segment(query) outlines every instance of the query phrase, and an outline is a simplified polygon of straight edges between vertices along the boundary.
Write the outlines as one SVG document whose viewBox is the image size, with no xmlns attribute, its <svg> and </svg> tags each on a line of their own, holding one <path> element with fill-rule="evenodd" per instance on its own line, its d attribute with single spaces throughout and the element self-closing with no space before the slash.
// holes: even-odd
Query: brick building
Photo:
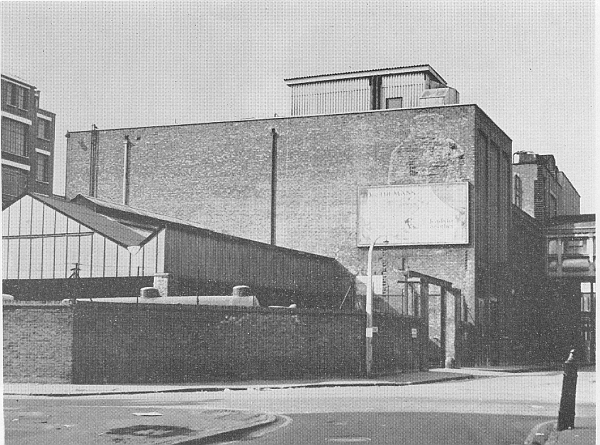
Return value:
<svg viewBox="0 0 600 445">
<path fill-rule="evenodd" d="M 2 128 L 2 199 L 3 207 L 14 200 L 26 191 L 36 192 L 48 195 L 52 195 L 55 129 L 55 114 L 39 108 L 40 92 L 35 87 L 20 80 L 3 74 L 1 78 Z"/>
<path fill-rule="evenodd" d="M 366 275 L 368 242 L 387 233 L 377 233 L 379 219 L 367 217 L 373 208 L 380 209 L 382 220 L 395 221 L 385 204 L 394 204 L 403 215 L 415 210 L 421 216 L 415 220 L 403 217 L 387 246 L 375 248 L 373 273 L 382 278 L 378 296 L 394 299 L 405 291 L 398 283 L 407 268 L 451 283 L 460 296 L 457 322 L 463 341 L 460 357 L 463 363 L 493 363 L 508 360 L 500 345 L 503 301 L 510 295 L 508 244 L 511 198 L 511 140 L 477 105 L 445 104 L 446 84 L 431 78 L 418 97 L 438 99 L 407 108 L 382 109 L 382 94 L 370 87 L 363 94 L 379 97 L 379 107 L 362 111 L 212 123 L 72 132 L 68 134 L 66 196 L 89 192 L 99 198 L 194 221 L 208 229 L 335 258 L 360 280 Z M 412 202 L 390 196 L 435 197 Z M 378 73 L 374 84 L 385 85 L 385 73 Z M 426 66 L 423 78 L 433 75 Z"/>
<path fill-rule="evenodd" d="M 576 215 L 580 213 L 580 196 L 567 177 L 557 166 L 553 155 L 541 155 L 530 152 L 516 152 L 513 159 L 513 201 L 516 206 L 543 223 L 551 218 L 561 215 Z"/>
<path fill-rule="evenodd" d="M 578 359 L 584 362 L 595 362 L 595 317 L 592 309 L 595 305 L 595 215 L 580 215 L 580 195 L 563 172 L 558 168 L 553 155 L 540 155 L 530 152 L 516 152 L 513 159 L 513 203 L 511 239 L 515 268 L 512 274 L 522 275 L 522 279 L 517 281 L 526 284 L 523 288 L 516 289 L 514 298 L 523 298 L 524 313 L 545 321 L 537 326 L 524 327 L 523 317 L 515 312 L 511 318 L 516 321 L 514 328 L 519 325 L 523 327 L 522 338 L 527 338 L 530 345 L 539 345 L 531 349 L 531 353 L 535 354 L 536 349 L 553 360 L 564 360 L 570 349 L 575 348 L 579 351 Z M 531 298 L 536 289 L 543 289 L 536 298 Z M 523 281 L 528 274 L 530 278 L 528 282 Z"/>
</svg>

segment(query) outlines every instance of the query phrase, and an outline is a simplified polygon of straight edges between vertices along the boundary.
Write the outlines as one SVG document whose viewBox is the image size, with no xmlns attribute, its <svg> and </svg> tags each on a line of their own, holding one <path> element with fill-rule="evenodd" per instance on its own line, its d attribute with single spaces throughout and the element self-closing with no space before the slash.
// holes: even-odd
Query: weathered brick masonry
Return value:
<svg viewBox="0 0 600 445">
<path fill-rule="evenodd" d="M 270 242 L 271 164 L 272 130 L 277 131 L 276 237 L 277 245 L 333 257 L 358 276 L 366 274 L 367 249 L 357 247 L 358 188 L 365 186 L 469 181 L 470 185 L 470 244 L 460 246 L 418 246 L 385 248 L 389 271 L 400 271 L 403 258 L 410 269 L 448 281 L 461 290 L 470 323 L 490 323 L 495 306 L 488 302 L 505 297 L 510 195 L 511 140 L 475 105 L 451 106 L 245 121 L 128 129 L 104 130 L 99 132 L 99 198 L 120 202 L 121 198 L 122 164 L 125 135 L 140 139 L 131 150 L 130 205 L 198 222 L 207 228 L 264 242 Z M 89 154 L 90 132 L 70 133 L 67 151 L 67 197 L 88 192 Z M 480 356 L 484 345 L 466 342 L 465 347 Z M 374 274 L 382 270 L 376 263 Z"/>
<path fill-rule="evenodd" d="M 341 311 L 194 306 L 79 303 L 75 306 L 4 304 L 4 380 L 9 382 L 78 383 L 163 383 L 204 382 L 219 380 L 278 379 L 306 377 L 363 376 L 365 371 L 365 313 Z M 380 326 L 380 334 L 375 338 L 373 372 L 380 373 L 402 370 L 426 369 L 425 346 L 427 340 L 424 322 L 417 318 L 377 315 L 376 321 Z M 416 338 L 410 336 L 414 328 L 421 334 Z"/>
<path fill-rule="evenodd" d="M 238 379 L 345 376 L 361 376 L 364 372 L 364 339 L 365 317 L 363 313 L 315 310 L 277 310 L 261 308 L 230 308 L 188 306 L 128 305 L 84 303 L 75 306 L 73 379 L 75 383 L 150 383 L 199 382 L 223 379 Z M 410 339 L 411 327 L 423 328 L 418 320 L 408 317 L 394 317 L 385 324 L 375 363 L 378 370 L 403 369 L 419 369 L 421 349 L 418 340 Z"/>
<path fill-rule="evenodd" d="M 358 313 L 336 314 L 313 311 L 294 312 L 263 309 L 145 305 L 79 304 L 75 307 L 74 383 L 139 383 L 198 382 L 222 379 L 249 379 L 361 374 L 364 354 L 364 315 Z"/>
<path fill-rule="evenodd" d="M 47 383 L 71 383 L 71 378 L 73 331 L 73 311 L 69 306 L 47 305 L 29 305 L 3 304 L 3 377 L 5 382 L 32 383 L 36 382 Z"/>
</svg>

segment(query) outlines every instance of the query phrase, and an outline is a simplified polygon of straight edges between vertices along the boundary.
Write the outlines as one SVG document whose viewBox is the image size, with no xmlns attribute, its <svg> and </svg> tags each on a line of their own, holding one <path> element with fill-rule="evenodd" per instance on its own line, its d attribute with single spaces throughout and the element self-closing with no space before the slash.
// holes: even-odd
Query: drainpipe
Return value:
<svg viewBox="0 0 600 445">
<path fill-rule="evenodd" d="M 278 136 L 276 129 L 272 127 L 271 131 L 272 137 L 272 145 L 271 158 L 272 162 L 271 171 L 271 196 L 270 211 L 271 233 L 271 245 L 276 245 L 276 199 L 277 177 L 277 142 Z"/>
<path fill-rule="evenodd" d="M 124 149 L 123 178 L 123 192 L 122 205 L 129 205 L 129 182 L 130 164 L 129 160 L 130 156 L 130 148 L 132 144 L 129 139 L 127 134 L 125 137 Z"/>
</svg>

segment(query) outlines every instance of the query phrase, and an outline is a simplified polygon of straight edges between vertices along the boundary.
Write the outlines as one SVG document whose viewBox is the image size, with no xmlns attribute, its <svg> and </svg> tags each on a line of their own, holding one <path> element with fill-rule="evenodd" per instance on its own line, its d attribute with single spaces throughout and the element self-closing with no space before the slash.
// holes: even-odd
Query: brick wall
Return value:
<svg viewBox="0 0 600 445">
<path fill-rule="evenodd" d="M 546 244 L 542 224 L 531 216 L 513 205 L 512 212 L 512 222 L 510 244 L 510 259 L 512 283 L 511 292 L 504 304 L 504 313 L 507 320 L 506 331 L 509 352 L 507 362 L 512 363 L 524 363 L 543 362 L 547 357 L 547 330 L 554 328 L 548 326 L 548 310 L 551 304 L 546 290 L 545 258 Z"/>
<path fill-rule="evenodd" d="M 310 311 L 299 311 L 195 306 L 191 307 L 118 305 L 86 303 L 75 306 L 74 341 L 74 370 L 73 379 L 75 383 L 159 383 L 201 382 L 228 379 L 237 380 L 361 374 L 364 354 L 364 315 L 356 313 L 334 313 Z"/>
<path fill-rule="evenodd" d="M 242 380 L 342 376 L 361 376 L 364 372 L 364 349 L 365 315 L 357 312 L 247 308 L 225 308 L 201 306 L 147 306 L 82 303 L 75 306 L 73 383 L 167 383 L 202 382 L 229 379 Z M 418 358 L 422 352 L 414 340 L 408 338 L 413 324 L 389 317 L 389 321 L 380 328 L 383 332 L 374 363 L 380 371 L 395 369 L 418 369 L 424 363 Z"/>
<path fill-rule="evenodd" d="M 467 181 L 474 182 L 475 145 L 474 140 L 476 106 L 470 105 L 275 119 L 100 131 L 99 198 L 120 202 L 124 134 L 141 137 L 132 150 L 131 192 L 130 205 L 197 222 L 210 229 L 264 242 L 270 242 L 270 184 L 272 128 L 278 132 L 277 211 L 277 243 L 281 246 L 334 257 L 355 274 L 366 266 L 366 249 L 356 248 L 358 187 L 373 185 Z M 402 249 L 398 256 L 414 256 L 419 271 L 451 281 L 458 286 L 467 286 L 470 278 L 464 271 L 465 247 Z M 83 149 L 89 142 L 89 132 L 71 133 L 68 143 L 67 196 L 87 192 L 89 152 Z M 448 260 L 438 265 L 428 261 L 443 250 Z M 410 162 L 414 175 L 405 171 Z M 464 266 L 454 271 L 456 263 Z"/>
<path fill-rule="evenodd" d="M 3 304 L 3 377 L 5 382 L 13 382 L 26 383 L 32 382 L 49 383 L 70 383 L 71 377 L 73 333 L 73 311 L 69 306 Z"/>
<path fill-rule="evenodd" d="M 132 149 L 130 205 L 136 207 L 197 222 L 209 229 L 264 242 L 270 242 L 271 163 L 272 129 L 277 132 L 277 245 L 333 257 L 354 274 L 365 275 L 367 248 L 357 248 L 357 223 L 358 191 L 359 187 L 394 184 L 416 184 L 467 181 L 471 184 L 470 213 L 470 244 L 462 246 L 426 246 L 389 248 L 388 268 L 400 269 L 403 258 L 411 269 L 448 281 L 460 289 L 474 321 L 481 317 L 476 311 L 476 294 L 502 299 L 505 294 L 505 272 L 498 264 L 506 265 L 509 217 L 511 140 L 475 105 L 452 106 L 202 124 L 100 131 L 99 198 L 120 202 L 124 135 L 141 138 Z M 67 150 L 67 196 L 88 192 L 89 131 L 70 134 Z M 494 183 L 487 177 L 475 177 L 484 165 L 494 172 Z M 483 135 L 487 145 L 479 144 L 479 135 Z M 489 323 L 493 314 L 488 313 L 484 323 Z M 495 156 L 493 165 L 487 151 Z"/>
</svg>

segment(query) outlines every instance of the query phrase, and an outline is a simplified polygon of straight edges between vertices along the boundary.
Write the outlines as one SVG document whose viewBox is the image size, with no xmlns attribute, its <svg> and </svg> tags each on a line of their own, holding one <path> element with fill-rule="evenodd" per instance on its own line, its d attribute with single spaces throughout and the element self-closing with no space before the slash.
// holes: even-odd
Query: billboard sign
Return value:
<svg viewBox="0 0 600 445">
<path fill-rule="evenodd" d="M 469 243 L 468 196 L 469 182 L 458 183 L 442 183 L 367 187 L 359 189 L 358 204 L 358 246 L 369 246 L 373 239 L 382 237 L 380 241 L 387 240 L 389 245 L 448 245 Z"/>
</svg>

